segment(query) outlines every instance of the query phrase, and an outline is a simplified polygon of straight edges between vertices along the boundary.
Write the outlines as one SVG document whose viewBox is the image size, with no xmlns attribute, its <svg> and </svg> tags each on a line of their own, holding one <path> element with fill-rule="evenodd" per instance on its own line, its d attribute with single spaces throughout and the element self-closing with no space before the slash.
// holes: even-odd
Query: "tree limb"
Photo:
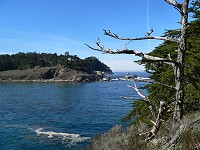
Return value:
<svg viewBox="0 0 200 150">
<path fill-rule="evenodd" d="M 128 81 L 132 81 L 136 82 L 134 81 L 140 82 L 144 82 L 148 83 L 157 84 L 170 88 L 175 90 L 176 88 L 173 86 L 168 85 L 160 82 L 156 82 L 151 80 L 146 79 L 142 79 L 131 77 L 130 79 L 128 78 L 118 78 L 119 80 Z"/>
<path fill-rule="evenodd" d="M 104 48 L 104 47 L 100 45 L 100 41 L 96 42 L 96 43 L 98 47 L 99 48 L 94 48 L 87 44 L 84 45 L 88 46 L 91 49 L 102 52 L 112 54 L 133 54 L 140 57 L 144 60 L 150 60 L 156 62 L 161 62 L 171 65 L 176 63 L 175 61 L 164 58 L 163 58 L 152 56 L 149 55 L 135 50 L 130 50 L 126 49 L 122 50 L 113 50 L 108 48 Z"/>
<path fill-rule="evenodd" d="M 134 83 L 134 87 L 129 85 L 127 86 L 130 88 L 134 89 L 139 96 L 143 98 L 143 99 L 146 103 L 153 117 L 155 118 L 157 113 L 156 114 L 156 109 L 151 102 L 148 97 L 148 96 L 143 95 L 139 90 L 137 87 L 135 81 Z"/>
<path fill-rule="evenodd" d="M 125 80 L 131 81 L 144 82 L 155 84 L 158 84 L 172 89 L 176 89 L 174 88 L 176 87 L 168 85 L 163 83 L 157 82 L 151 80 L 141 79 L 136 78 L 132 77 L 134 78 L 128 79 Z"/>
<path fill-rule="evenodd" d="M 151 131 L 144 133 L 138 134 L 141 135 L 146 135 L 146 140 L 150 140 L 154 138 L 159 130 L 159 129 L 161 125 L 163 120 L 162 119 L 163 115 L 163 111 L 165 107 L 163 106 L 165 106 L 165 102 L 161 101 L 160 100 L 160 105 L 156 119 L 155 123 L 153 120 L 152 123 L 154 124 L 151 130 Z"/>
<path fill-rule="evenodd" d="M 108 31 L 104 29 L 102 30 L 104 30 L 104 34 L 114 38 L 116 39 L 123 40 L 133 41 L 138 40 L 142 40 L 153 39 L 158 40 L 169 41 L 179 43 L 179 39 L 177 38 L 162 37 L 153 36 L 147 35 L 145 37 L 135 38 L 127 38 L 121 37 L 114 33 L 111 33 L 110 30 Z"/>
<path fill-rule="evenodd" d="M 127 97 L 121 96 L 121 98 L 131 100 L 135 100 L 135 98 L 131 97 Z"/>
<path fill-rule="evenodd" d="M 172 63 L 173 71 L 175 68 L 175 63 Z M 169 60 L 172 60 L 170 53 L 168 55 Z"/>
<path fill-rule="evenodd" d="M 129 85 L 127 86 L 130 88 L 134 89 L 138 95 L 144 99 L 144 101 L 148 101 L 148 97 L 141 93 L 137 87 L 136 86 L 135 81 L 134 84 L 135 86 L 134 87 Z"/>
<path fill-rule="evenodd" d="M 170 4 L 176 8 L 178 8 L 179 12 L 181 10 L 182 6 L 182 4 L 177 2 L 174 0 L 166 0 L 164 1 Z"/>
</svg>

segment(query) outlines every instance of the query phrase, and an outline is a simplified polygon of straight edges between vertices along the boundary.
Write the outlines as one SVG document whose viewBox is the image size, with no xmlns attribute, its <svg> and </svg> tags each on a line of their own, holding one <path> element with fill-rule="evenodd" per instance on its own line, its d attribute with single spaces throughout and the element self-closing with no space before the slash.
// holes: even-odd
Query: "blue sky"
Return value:
<svg viewBox="0 0 200 150">
<path fill-rule="evenodd" d="M 148 30 L 147 23 L 147 6 L 149 6 L 149 28 L 153 27 L 154 31 L 153 35 L 158 36 L 162 35 L 165 31 L 165 29 L 175 29 L 180 27 L 176 22 L 180 20 L 178 12 L 173 7 L 169 5 L 163 0 L 113 0 L 0 0 L 0 54 L 8 53 L 9 54 L 21 52 L 42 52 L 63 54 L 67 51 L 71 54 L 83 58 L 91 56 L 95 56 L 108 65 L 114 71 L 138 71 L 145 70 L 140 66 L 133 62 L 140 58 L 130 55 L 118 55 L 104 54 L 90 49 L 83 44 L 86 43 L 94 47 L 98 37 L 99 37 L 103 46 L 115 49 L 122 49 L 126 42 L 113 39 L 103 35 L 103 29 L 108 29 L 124 37 L 143 37 Z M 161 41 L 149 40 L 143 41 L 134 41 L 129 44 L 127 48 L 139 50 L 143 52 L 148 52 L 152 50 L 161 43 Z M 149 5 L 146 4 L 149 1 Z"/>
</svg>

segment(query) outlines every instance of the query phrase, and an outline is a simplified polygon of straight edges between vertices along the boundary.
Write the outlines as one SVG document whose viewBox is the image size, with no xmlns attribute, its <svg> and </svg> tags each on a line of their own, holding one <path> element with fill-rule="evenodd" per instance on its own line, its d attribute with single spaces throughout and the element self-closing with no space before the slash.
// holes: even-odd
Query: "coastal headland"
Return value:
<svg viewBox="0 0 200 150">
<path fill-rule="evenodd" d="M 77 70 L 62 66 L 56 66 L 54 67 L 36 67 L 31 69 L 23 70 L 12 70 L 4 71 L 0 72 L 0 82 L 86 82 L 101 81 L 106 76 L 102 73 L 87 73 L 83 71 L 77 71 Z"/>
</svg>

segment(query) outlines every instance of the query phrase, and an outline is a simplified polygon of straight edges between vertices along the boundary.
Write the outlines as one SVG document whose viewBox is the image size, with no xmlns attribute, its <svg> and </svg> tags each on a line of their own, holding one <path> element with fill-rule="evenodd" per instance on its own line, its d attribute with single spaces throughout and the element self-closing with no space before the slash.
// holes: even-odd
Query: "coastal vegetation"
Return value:
<svg viewBox="0 0 200 150">
<path fill-rule="evenodd" d="M 27 52 L 29 53 L 18 52 L 20 53 L 8 55 L 10 54 L 1 54 L 0 57 L 0 71 L 15 70 L 25 70 L 40 67 L 53 67 L 59 65 L 73 69 L 78 71 L 82 71 L 88 73 L 94 73 L 94 71 L 100 71 L 108 73 L 112 73 L 111 69 L 97 58 L 95 57 L 88 57 L 84 59 L 79 58 L 77 55 L 70 55 L 69 52 L 65 52 L 63 56 L 63 54 L 58 55 L 57 53 L 52 54 L 50 53 L 45 53 Z"/>
<path fill-rule="evenodd" d="M 189 4 L 189 0 L 184 0 L 182 4 L 174 0 L 164 0 L 169 4 L 176 8 L 180 14 L 181 18 L 181 28 L 176 30 L 167 30 L 162 37 L 152 36 L 153 30 L 148 31 L 144 37 L 138 38 L 125 38 L 104 29 L 105 35 L 106 35 L 119 40 L 125 40 L 129 41 L 150 39 L 163 40 L 164 42 L 153 50 L 153 51 L 147 54 L 134 50 L 126 48 L 126 49 L 116 51 L 102 46 L 100 40 L 96 43 L 98 48 L 94 48 L 86 44 L 91 49 L 112 54 L 133 54 L 140 57 L 142 60 L 136 62 L 144 65 L 152 80 L 149 84 L 144 87 L 148 91 L 149 95 L 145 96 L 137 85 L 137 80 L 133 78 L 131 81 L 134 82 L 133 86 L 128 86 L 132 88 L 142 99 L 135 99 L 132 104 L 134 109 L 122 120 L 125 121 L 131 121 L 131 126 L 125 132 L 118 126 L 106 133 L 96 138 L 91 146 L 91 149 L 131 149 L 200 149 L 200 132 L 199 128 L 200 122 L 199 114 L 200 106 L 200 68 L 199 64 L 200 58 L 200 1 L 196 0 L 191 2 L 191 8 L 188 8 Z M 192 21 L 188 23 L 188 11 L 193 15 Z M 134 97 L 122 97 L 128 99 L 134 99 Z M 148 82 L 144 80 L 141 82 Z"/>
<path fill-rule="evenodd" d="M 19 53 L 10 55 L 4 54 L 0 55 L 0 81 L 3 82 L 85 82 L 98 81 L 105 80 L 106 77 L 105 74 L 113 74 L 110 68 L 95 57 L 89 57 L 82 59 L 75 55 L 71 55 L 67 52 L 63 55 L 57 55 L 56 53 L 52 54 L 46 53 L 35 53 L 37 52 L 31 53 L 32 52 L 27 53 L 23 53 Z"/>
</svg>

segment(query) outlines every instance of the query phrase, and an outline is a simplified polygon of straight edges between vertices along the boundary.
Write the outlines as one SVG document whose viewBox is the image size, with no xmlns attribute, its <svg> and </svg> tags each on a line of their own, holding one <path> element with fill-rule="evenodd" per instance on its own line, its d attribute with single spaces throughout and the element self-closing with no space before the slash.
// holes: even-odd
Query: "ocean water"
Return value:
<svg viewBox="0 0 200 150">
<path fill-rule="evenodd" d="M 0 83 L 0 149 L 5 150 L 85 150 L 90 145 L 91 139 L 102 133 L 106 132 L 116 124 L 122 124 L 121 119 L 132 109 L 131 105 L 131 101 L 122 99 L 119 96 L 127 96 L 138 97 L 138 95 L 132 90 L 127 87 L 128 83 L 130 85 L 133 83 L 126 81 L 111 81 L 109 82 L 75 83 Z M 126 74 L 119 73 L 112 75 L 112 78 L 122 77 Z M 147 76 L 145 73 L 136 73 L 142 76 Z M 138 86 L 142 86 L 144 83 L 138 83 Z"/>
</svg>

